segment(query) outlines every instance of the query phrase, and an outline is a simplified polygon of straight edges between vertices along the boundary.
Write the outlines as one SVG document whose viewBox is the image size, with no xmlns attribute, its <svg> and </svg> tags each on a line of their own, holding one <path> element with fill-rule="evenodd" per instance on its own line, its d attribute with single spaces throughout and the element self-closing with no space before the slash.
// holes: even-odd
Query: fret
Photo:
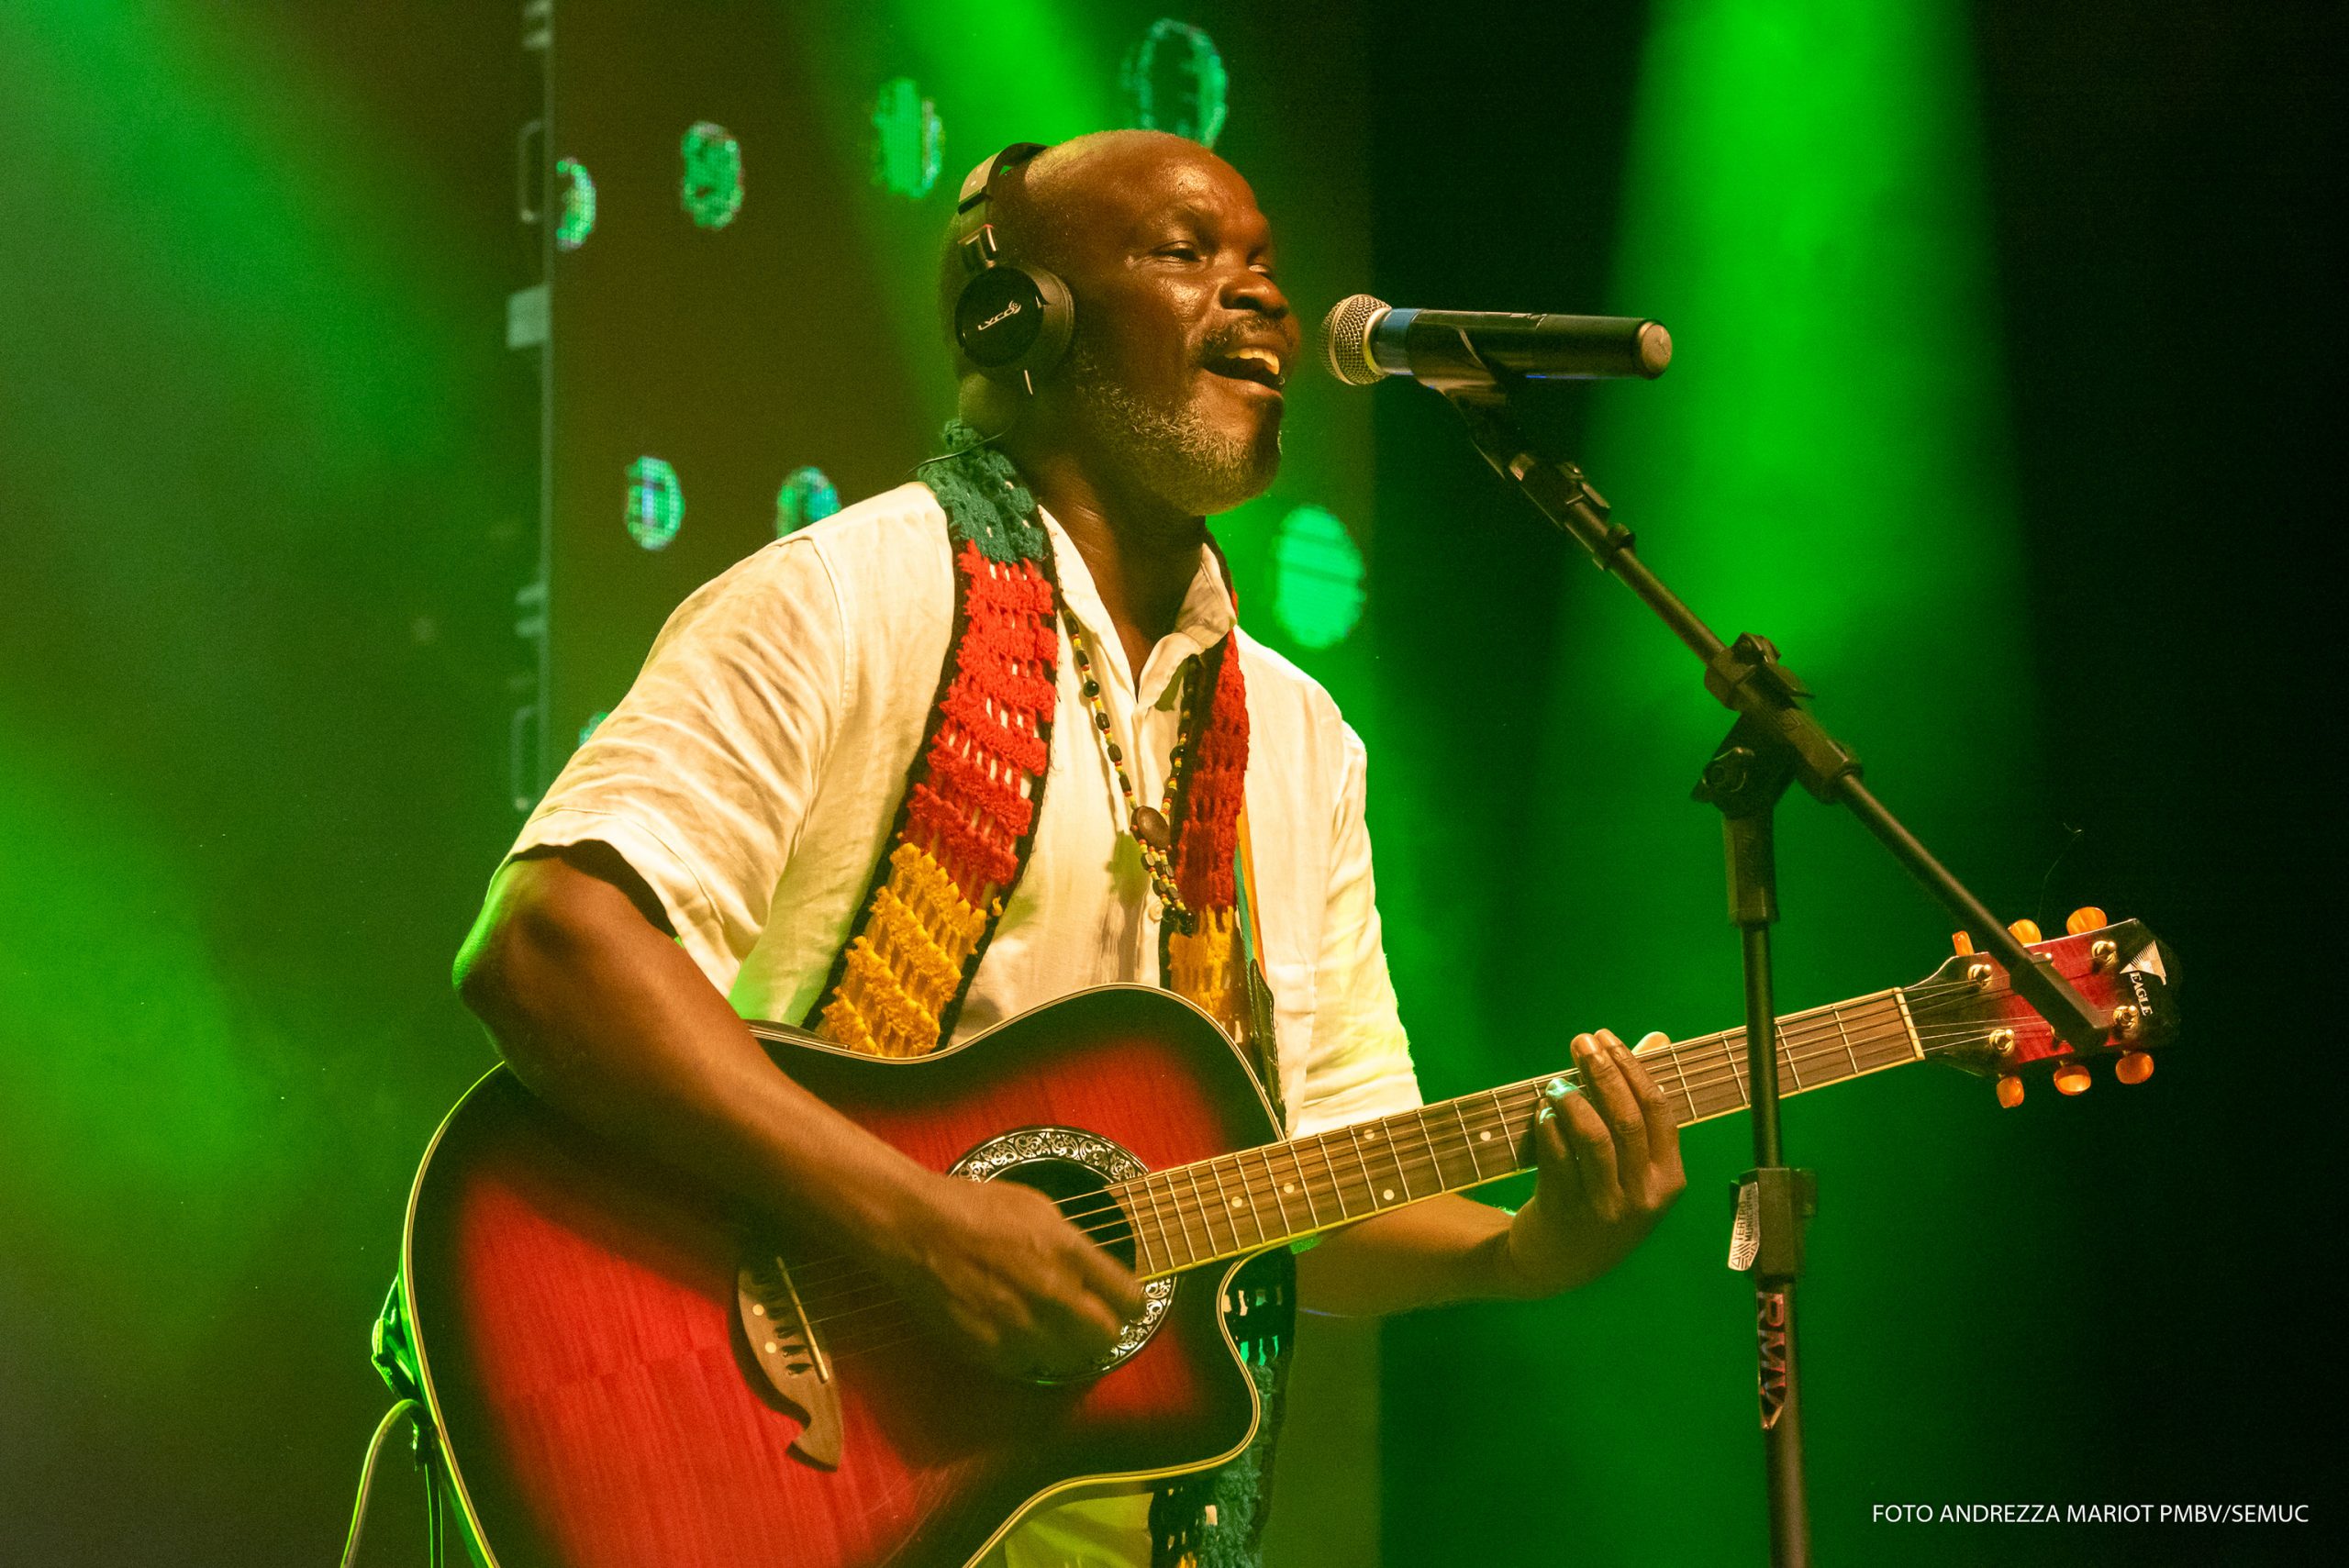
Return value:
<svg viewBox="0 0 2349 1568">
<path fill-rule="evenodd" d="M 1224 1183 L 1221 1171 L 1222 1160 L 1219 1158 L 1204 1162 L 1217 1187 L 1219 1195 L 1218 1207 L 1232 1231 L 1234 1250 L 1244 1250 L 1244 1244 L 1238 1229 L 1236 1213 L 1245 1207 L 1244 1199 L 1232 1199 Z"/>
<path fill-rule="evenodd" d="M 1730 1041 L 1735 1038 L 1742 1046 L 1744 1042 L 1744 1030 L 1726 1032 L 1721 1038 L 1722 1049 L 1731 1069 L 1739 1105 L 1750 1104 L 1750 1097 L 1746 1089 L 1742 1071 L 1738 1060 L 1737 1052 L 1731 1049 Z"/>
<path fill-rule="evenodd" d="M 1853 1075 L 1859 1075 L 1862 1071 L 1850 1034 L 1844 1025 L 1842 1007 L 1836 1007 L 1830 1010 L 1843 1048 L 1852 1064 Z"/>
<path fill-rule="evenodd" d="M 1357 1162 L 1362 1168 L 1367 1195 L 1375 1213 L 1379 1207 L 1379 1184 L 1370 1171 L 1363 1148 L 1361 1129 L 1356 1128 L 1348 1140 L 1355 1154 Z"/>
<path fill-rule="evenodd" d="M 1259 1197 L 1251 1184 L 1245 1169 L 1242 1151 L 1229 1156 L 1233 1176 L 1239 1183 L 1241 1195 L 1233 1203 L 1248 1213 L 1258 1232 L 1260 1245 L 1272 1240 L 1265 1228 Z"/>
<path fill-rule="evenodd" d="M 1792 1045 L 1782 1024 L 1773 1028 L 1774 1046 L 1780 1059 L 1780 1064 L 1787 1074 L 1793 1078 L 1795 1093 L 1804 1089 Z"/>
<path fill-rule="evenodd" d="M 1444 1172 L 1440 1152 L 1434 1141 L 1426 1119 L 1425 1109 L 1421 1108 L 1410 1114 L 1428 1150 L 1433 1169 L 1436 1192 L 1449 1192 L 1453 1184 Z"/>
<path fill-rule="evenodd" d="M 1138 1272 L 1145 1275 L 1163 1272 L 1153 1263 L 1151 1255 L 1152 1249 L 1149 1231 L 1145 1225 L 1145 1217 L 1134 1199 L 1138 1184 L 1112 1184 L 1106 1192 L 1117 1206 L 1117 1211 L 1125 1220 L 1135 1243 Z M 1156 1250 L 1170 1266 L 1173 1260 L 1161 1233 Z"/>
<path fill-rule="evenodd" d="M 1492 1101 L 1502 1124 L 1500 1129 L 1508 1145 L 1508 1152 L 1512 1169 L 1521 1168 L 1520 1153 L 1517 1136 L 1505 1102 L 1501 1099 L 1498 1088 L 1487 1092 L 1487 1095 Z"/>
<path fill-rule="evenodd" d="M 1212 1257 L 1221 1254 L 1223 1249 L 1215 1237 L 1212 1225 L 1208 1217 L 1213 1207 L 1208 1205 L 1197 1180 L 1197 1169 L 1196 1163 L 1183 1167 L 1194 1193 L 1202 1229 L 1208 1239 L 1208 1256 Z M 1237 1233 L 1235 1229 L 1233 1235 L 1236 1251 Z"/>
<path fill-rule="evenodd" d="M 1455 1099 L 1449 1103 L 1461 1131 L 1463 1144 L 1470 1159 L 1475 1178 L 1479 1184 L 1485 1179 L 1476 1151 L 1476 1140 L 1469 1129 L 1461 1107 L 1461 1101 Z"/>
<path fill-rule="evenodd" d="M 1286 1146 L 1289 1149 L 1292 1164 L 1297 1171 L 1298 1189 L 1303 1195 L 1315 1229 L 1320 1229 L 1322 1224 L 1313 1199 L 1310 1180 L 1304 1169 L 1297 1142 L 1291 1142 Z"/>
<path fill-rule="evenodd" d="M 1145 1190 L 1149 1192 L 1154 1211 L 1160 1207 L 1156 1184 L 1165 1182 L 1167 1203 L 1172 1206 L 1176 1220 L 1176 1232 L 1182 1240 L 1188 1262 L 1195 1263 L 1199 1261 L 1201 1255 L 1192 1242 L 1187 1227 L 1183 1221 L 1182 1208 L 1169 1178 L 1153 1173 L 1142 1178 Z M 1164 1228 L 1162 1218 L 1161 1225 L 1163 1234 Z"/>
<path fill-rule="evenodd" d="M 1404 1157 L 1395 1143 L 1390 1123 L 1391 1118 L 1368 1124 L 1369 1136 L 1380 1141 L 1386 1158 L 1392 1165 L 1402 1190 L 1402 1202 L 1408 1203 L 1414 1199 Z M 1389 1191 L 1386 1201 L 1395 1201 Z"/>
<path fill-rule="evenodd" d="M 1256 1151 L 1264 1167 L 1265 1183 L 1275 1200 L 1284 1234 L 1291 1238 L 1300 1233 L 1287 1209 L 1282 1195 L 1282 1184 L 1273 1169 L 1269 1147 Z"/>
<path fill-rule="evenodd" d="M 1687 1079 L 1679 1047 L 1667 1047 L 1665 1054 L 1673 1064 L 1682 1095 L 1689 1108 L 1689 1118 L 1692 1122 L 1699 1119 L 1696 1102 Z"/>
<path fill-rule="evenodd" d="M 1920 1062 L 1925 1058 L 1921 1040 L 1917 1031 L 1905 992 L 1897 988 L 1890 992 L 1890 998 L 1897 1010 L 1898 1021 L 1907 1038 L 1909 1048 L 1907 1054 Z"/>
<path fill-rule="evenodd" d="M 1351 1218 L 1342 1195 L 1342 1181 L 1339 1178 L 1329 1147 L 1329 1134 L 1323 1134 L 1317 1137 L 1314 1141 L 1322 1157 L 1325 1167 L 1330 1175 L 1333 1195 L 1339 1205 L 1341 1218 Z"/>
</svg>

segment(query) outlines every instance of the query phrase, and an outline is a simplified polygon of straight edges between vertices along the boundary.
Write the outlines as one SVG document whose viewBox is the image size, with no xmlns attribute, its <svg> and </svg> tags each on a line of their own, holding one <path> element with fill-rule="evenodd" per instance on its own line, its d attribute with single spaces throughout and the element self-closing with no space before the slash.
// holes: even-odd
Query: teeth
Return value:
<svg viewBox="0 0 2349 1568">
<path fill-rule="evenodd" d="M 1277 354 L 1266 349 L 1251 346 L 1236 350 L 1230 357 L 1234 359 L 1251 361 L 1264 364 L 1276 378 L 1281 373 L 1281 361 Z"/>
</svg>

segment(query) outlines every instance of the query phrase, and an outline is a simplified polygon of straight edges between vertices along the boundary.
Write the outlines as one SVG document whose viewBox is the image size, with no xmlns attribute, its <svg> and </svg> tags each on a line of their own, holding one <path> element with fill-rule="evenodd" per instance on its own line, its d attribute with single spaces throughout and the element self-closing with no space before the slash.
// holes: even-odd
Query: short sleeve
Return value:
<svg viewBox="0 0 2349 1568">
<path fill-rule="evenodd" d="M 773 896 L 803 828 L 845 705 L 851 653 L 840 593 L 819 549 L 796 536 L 767 547 L 698 590 L 670 617 L 629 693 L 572 756 L 521 831 L 508 859 L 532 850 L 601 840 L 618 853 L 659 897 L 685 949 L 719 991 L 728 991 L 767 921 Z"/>
<path fill-rule="evenodd" d="M 1384 952 L 1365 811 L 1367 754 L 1352 728 L 1341 726 L 1341 784 L 1335 804 L 1333 848 L 1322 944 L 1316 966 L 1315 1009 L 1301 1105 L 1296 1108 L 1294 1135 L 1300 1136 L 1418 1106 L 1422 1101 Z"/>
</svg>

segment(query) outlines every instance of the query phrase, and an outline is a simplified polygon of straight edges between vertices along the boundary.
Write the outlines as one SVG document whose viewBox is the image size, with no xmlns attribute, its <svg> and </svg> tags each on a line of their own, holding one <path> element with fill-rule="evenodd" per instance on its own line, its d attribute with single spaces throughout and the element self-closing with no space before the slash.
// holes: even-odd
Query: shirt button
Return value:
<svg viewBox="0 0 2349 1568">
<path fill-rule="evenodd" d="M 1160 898 L 1153 896 L 1148 900 L 1146 907 L 1148 918 L 1154 923 L 1161 921 L 1163 917 L 1164 908 L 1163 903 Z"/>
</svg>

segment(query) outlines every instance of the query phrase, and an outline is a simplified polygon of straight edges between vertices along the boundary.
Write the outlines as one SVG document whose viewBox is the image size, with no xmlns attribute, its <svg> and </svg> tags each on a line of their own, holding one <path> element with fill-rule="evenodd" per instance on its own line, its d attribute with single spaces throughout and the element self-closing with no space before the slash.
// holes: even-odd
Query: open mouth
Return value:
<svg viewBox="0 0 2349 1568">
<path fill-rule="evenodd" d="M 1251 382 L 1275 391 L 1279 391 L 1285 382 L 1286 368 L 1280 354 L 1270 349 L 1248 345 L 1211 358 L 1205 361 L 1205 367 L 1209 373 L 1228 379 Z"/>
</svg>

